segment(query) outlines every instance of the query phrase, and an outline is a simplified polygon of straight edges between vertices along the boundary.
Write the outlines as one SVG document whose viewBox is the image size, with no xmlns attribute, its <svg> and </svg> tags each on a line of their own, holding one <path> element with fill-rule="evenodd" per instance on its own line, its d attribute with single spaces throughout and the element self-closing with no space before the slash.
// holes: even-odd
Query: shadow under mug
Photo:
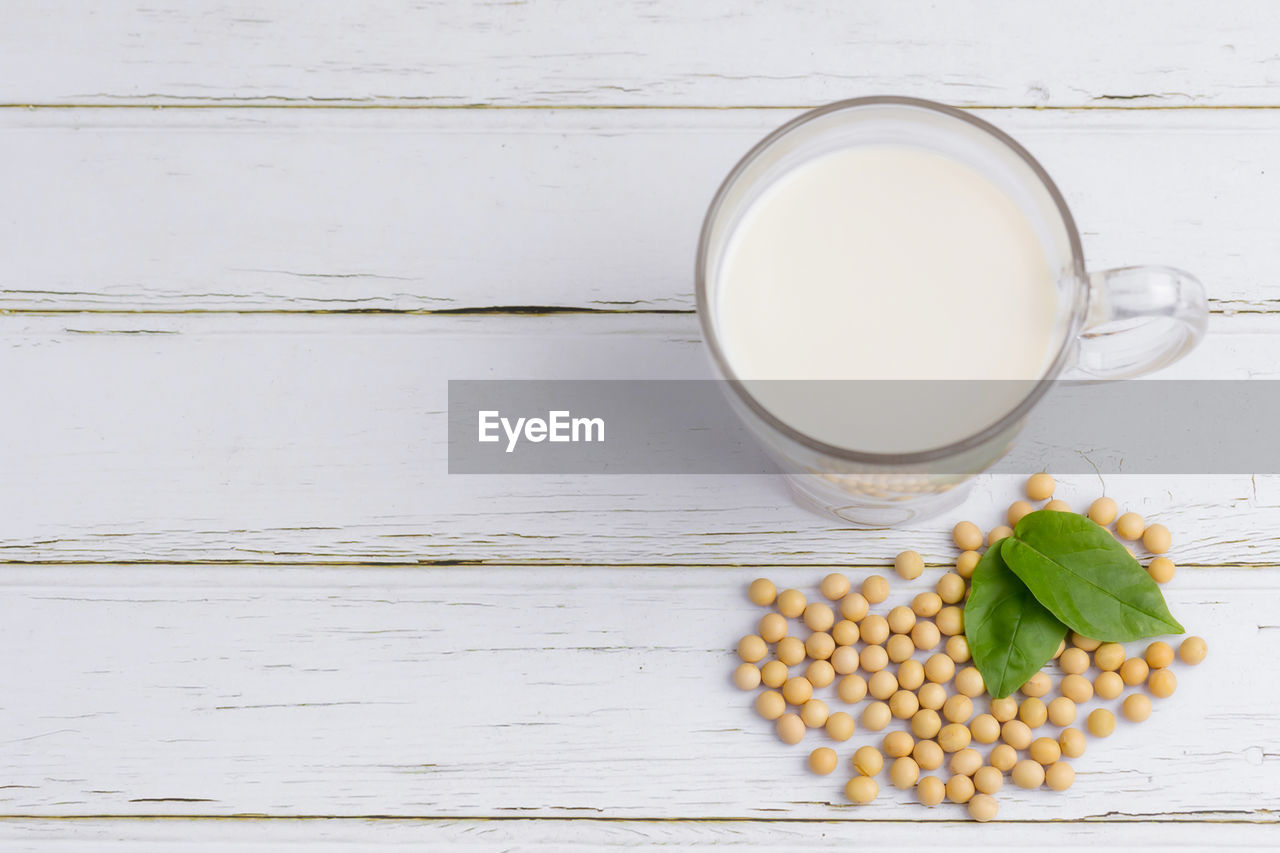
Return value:
<svg viewBox="0 0 1280 853">
<path fill-rule="evenodd" d="M 1061 194 L 1041 165 L 1016 141 L 992 125 L 958 109 L 923 100 L 897 97 L 870 97 L 837 102 L 803 114 L 767 136 L 744 156 L 721 185 L 705 217 L 697 253 L 696 289 L 699 318 L 716 369 L 730 388 L 730 403 L 786 475 L 792 493 L 802 505 L 853 526 L 882 527 L 922 519 L 948 510 L 963 500 L 968 482 L 1010 450 L 1028 413 L 1055 380 L 1064 374 L 1101 379 L 1131 378 L 1160 369 L 1189 352 L 1205 334 L 1208 310 L 1204 288 L 1191 274 L 1167 267 L 1145 266 L 1086 273 L 1078 230 Z M 971 167 L 1000 187 L 1020 208 L 1036 231 L 1055 278 L 1059 299 L 1050 367 L 1003 416 L 988 426 L 948 445 L 910 453 L 869 453 L 827 444 L 792 428 L 773 414 L 729 364 L 720 341 L 719 271 L 733 233 L 750 206 L 777 180 L 802 165 L 834 151 L 865 145 L 904 145 L 938 153 Z"/>
</svg>

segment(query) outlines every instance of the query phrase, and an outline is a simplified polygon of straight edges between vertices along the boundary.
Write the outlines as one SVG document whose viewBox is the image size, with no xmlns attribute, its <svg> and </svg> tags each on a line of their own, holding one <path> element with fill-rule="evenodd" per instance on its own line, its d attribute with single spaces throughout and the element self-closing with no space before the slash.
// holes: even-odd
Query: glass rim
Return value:
<svg viewBox="0 0 1280 853">
<path fill-rule="evenodd" d="M 1044 395 L 1065 366 L 1084 319 L 1088 303 L 1088 287 L 1079 232 L 1063 196 L 1043 166 L 1014 138 L 990 123 L 959 108 L 919 98 L 896 96 L 872 96 L 842 100 L 811 109 L 778 127 L 758 142 L 740 159 L 719 186 L 706 213 L 700 233 L 696 256 L 695 287 L 696 306 L 704 337 L 718 369 L 738 398 L 769 426 L 786 437 L 817 452 L 846 461 L 875 465 L 909 465 L 925 463 L 975 449 L 1023 418 Z M 783 138 L 812 121 L 836 112 L 851 111 L 872 106 L 894 106 L 934 112 L 966 122 L 1005 146 L 1024 162 L 1048 193 L 1067 232 L 1071 255 L 1071 268 L 1077 282 L 1067 330 L 1055 356 L 1028 394 L 1012 409 L 984 429 L 944 446 L 906 453 L 878 453 L 848 449 L 823 442 L 797 430 L 775 416 L 752 395 L 730 367 L 718 339 L 711 320 L 706 269 L 711 231 L 729 194 L 748 167 Z"/>
</svg>

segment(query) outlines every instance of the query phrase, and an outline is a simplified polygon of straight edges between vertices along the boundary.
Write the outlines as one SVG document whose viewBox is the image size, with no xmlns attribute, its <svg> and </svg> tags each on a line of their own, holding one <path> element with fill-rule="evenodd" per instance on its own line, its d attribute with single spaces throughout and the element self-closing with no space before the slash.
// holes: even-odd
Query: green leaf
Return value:
<svg viewBox="0 0 1280 853">
<path fill-rule="evenodd" d="M 1011 571 L 1002 558 L 1000 547 L 989 547 L 975 568 L 970 595 L 964 611 L 966 636 L 974 662 L 983 677 L 987 691 L 994 697 L 1003 698 L 1017 689 L 1053 657 L 1066 633 L 1067 627 L 1038 602 L 1022 581 Z"/>
<path fill-rule="evenodd" d="M 1038 511 L 1027 514 L 1016 525 L 1014 535 L 1000 542 L 1001 557 L 1043 606 L 1078 634 L 1098 640 L 1120 642 L 1185 631 L 1170 612 L 1156 583 L 1122 544 L 1105 529 L 1085 517 L 1071 512 Z"/>
</svg>

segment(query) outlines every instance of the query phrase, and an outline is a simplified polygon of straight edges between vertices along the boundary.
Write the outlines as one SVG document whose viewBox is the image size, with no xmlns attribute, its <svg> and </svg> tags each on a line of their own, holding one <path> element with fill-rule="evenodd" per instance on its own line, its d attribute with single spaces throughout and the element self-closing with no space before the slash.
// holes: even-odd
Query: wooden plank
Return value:
<svg viewBox="0 0 1280 853">
<path fill-rule="evenodd" d="M 693 258 L 702 217 L 720 179 L 757 139 L 795 113 L 784 111 L 613 111 L 41 110 L 0 112 L 0 145 L 6 197 L 19 203 L 0 228 L 0 311 L 451 311 L 534 305 L 610 311 L 687 311 L 693 309 Z M 1087 256 L 1094 267 L 1153 262 L 1184 266 L 1204 278 L 1217 311 L 1272 311 L 1280 302 L 1273 223 L 1280 217 L 1280 111 L 1212 111 L 1189 113 L 982 112 L 1026 143 L 1058 179 L 1083 230 Z"/>
<path fill-rule="evenodd" d="M 0 714 L 5 772 L 0 809 L 2 815 L 301 815 L 446 817 L 739 818 L 925 821 L 966 819 L 959 806 L 924 809 L 883 781 L 880 799 L 864 809 L 844 805 L 845 766 L 829 777 L 813 777 L 803 765 L 807 750 L 830 741 L 817 732 L 796 748 L 783 745 L 729 679 L 736 641 L 760 616 L 742 590 L 758 569 L 568 568 L 405 569 L 289 567 L 10 566 L 0 577 L 0 606 L 11 651 Z M 1172 611 L 1212 649 L 1203 666 L 1178 668 L 1179 690 L 1140 725 L 1123 722 L 1106 742 L 1091 740 L 1072 789 L 1062 794 L 1006 787 L 1000 794 L 1002 820 L 1218 820 L 1273 822 L 1280 807 L 1280 683 L 1258 676 L 1260 663 L 1280 656 L 1280 572 L 1233 569 L 1185 570 L 1165 589 Z M 822 568 L 770 569 L 776 583 L 813 590 Z M 912 582 L 895 582 L 891 603 L 933 585 L 937 571 Z M 861 733 L 838 748 L 842 761 L 880 734 Z"/>
<path fill-rule="evenodd" d="M 986 526 L 996 525 L 1019 486 L 1008 479 L 986 478 L 961 510 L 913 529 L 860 532 L 838 527 L 793 505 L 777 477 L 658 476 L 468 477 L 446 475 L 445 385 L 450 378 L 698 378 L 710 371 L 693 316 L 640 315 L 548 317 L 17 315 L 0 318 L 0 396 L 9 414 L 0 421 L 0 556 L 15 561 L 470 562 L 491 563 L 868 564 L 914 546 L 935 563 L 952 559 L 948 528 L 969 514 Z M 1061 495 L 1080 506 L 1104 491 L 1174 529 L 1180 563 L 1280 563 L 1280 477 L 1065 477 Z M 1203 347 L 1168 376 L 1223 378 L 1278 377 L 1275 315 L 1218 316 Z"/>
<path fill-rule="evenodd" d="M 347 853 L 391 846 L 425 850 L 562 851 L 568 849 L 633 849 L 664 845 L 686 850 L 766 850 L 772 853 L 807 853 L 814 850 L 840 850 L 873 845 L 907 853 L 932 853 L 941 847 L 966 853 L 1005 848 L 1024 849 L 1029 829 L 1023 824 L 930 823 L 926 831 L 913 823 L 830 820 L 825 821 L 571 820 L 527 819 L 492 820 L 278 819 L 265 820 L 133 819 L 24 819 L 0 821 L 0 842 L 15 853 L 53 849 L 71 851 L 172 850 L 175 846 L 203 852 L 273 853 L 291 844 L 326 853 Z M 1278 830 L 1274 824 L 1154 822 L 1042 822 L 1034 827 L 1036 847 L 1053 850 L 1087 849 L 1101 853 L 1179 847 L 1199 849 L 1274 850 Z"/>
<path fill-rule="evenodd" d="M 860 94 L 894 92 L 980 105 L 1161 105 L 1280 104 L 1280 83 L 1274 70 L 1280 13 L 1264 0 L 1231 3 L 1221 8 L 1186 0 L 1164 1 L 1158 11 L 1085 0 L 1066 6 L 968 0 L 940 5 L 921 0 L 863 0 L 834 7 L 816 0 L 789 0 L 751 9 L 726 0 L 687 4 L 678 0 L 604 5 L 583 0 L 505 4 L 403 3 L 381 0 L 354 8 L 339 2 L 263 4 L 234 0 L 152 4 L 24 0 L 9 6 L 0 39 L 0 99 L 7 103 L 171 104 L 342 103 L 356 105 L 810 105 Z"/>
</svg>

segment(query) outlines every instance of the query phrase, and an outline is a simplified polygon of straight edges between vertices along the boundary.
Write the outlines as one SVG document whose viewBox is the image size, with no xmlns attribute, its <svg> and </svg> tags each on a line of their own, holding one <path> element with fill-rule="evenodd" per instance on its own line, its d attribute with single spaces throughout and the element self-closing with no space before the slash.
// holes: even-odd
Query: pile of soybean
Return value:
<svg viewBox="0 0 1280 853">
<path fill-rule="evenodd" d="M 1132 658 L 1123 644 L 1098 642 L 1071 632 L 1049 664 L 1012 695 L 998 700 L 987 694 L 981 673 L 973 666 L 965 634 L 963 605 L 985 539 L 977 525 L 967 521 L 956 524 L 952 535 L 960 552 L 953 569 L 940 577 L 934 590 L 880 613 L 891 594 L 887 578 L 870 574 L 855 591 L 846 575 L 831 572 L 820 581 L 818 601 L 793 588 L 780 591 L 765 577 L 752 582 L 747 592 L 752 603 L 774 609 L 759 620 L 758 632 L 740 639 L 734 681 L 743 691 L 764 688 L 755 698 L 755 711 L 775 724 L 778 737 L 787 744 L 801 744 L 810 729 L 823 729 L 827 739 L 840 745 L 859 729 L 880 734 L 898 719 L 905 727 L 883 734 L 879 746 L 865 745 L 852 752 L 845 794 L 855 804 L 871 803 L 880 794 L 877 779 L 888 766 L 888 781 L 898 789 L 914 789 L 921 804 L 934 807 L 946 800 L 965 806 L 976 821 L 994 819 L 1006 774 L 1018 788 L 1065 790 L 1075 781 L 1071 761 L 1084 755 L 1089 740 L 1109 737 L 1117 726 L 1114 713 L 1103 706 L 1085 710 L 1094 699 L 1115 700 L 1127 692 L 1119 706 L 1124 718 L 1141 723 L 1152 713 L 1152 698 L 1165 699 L 1175 692 L 1174 648 L 1164 641 L 1152 642 Z M 1171 543 L 1170 531 L 1131 512 L 1119 514 L 1115 500 L 1102 496 L 1086 510 L 1089 518 L 1124 540 L 1139 541 L 1153 557 L 1146 568 L 1156 582 L 1172 580 L 1176 565 L 1165 555 Z M 1043 472 L 1026 481 L 1027 498 L 1052 511 L 1072 511 L 1064 501 L 1053 499 L 1054 479 Z M 987 547 L 1010 535 L 1018 519 L 1037 508 L 1025 499 L 1010 505 L 1006 524 L 995 527 L 985 537 Z M 834 772 L 841 762 L 835 748 L 820 745 L 808 754 L 809 769 L 823 776 Z M 1192 635 L 1181 642 L 1176 655 L 1184 664 L 1198 665 L 1207 653 L 1204 639 Z M 925 571 L 922 557 L 906 550 L 893 561 L 898 576 L 910 581 Z M 857 714 L 834 709 L 815 692 L 834 686 L 833 702 L 856 707 Z M 807 629 L 803 639 L 793 634 L 796 619 Z M 1042 732 L 1046 723 L 1059 729 L 1056 736 Z M 1056 682 L 1049 674 L 1056 666 L 1061 676 Z"/>
</svg>

